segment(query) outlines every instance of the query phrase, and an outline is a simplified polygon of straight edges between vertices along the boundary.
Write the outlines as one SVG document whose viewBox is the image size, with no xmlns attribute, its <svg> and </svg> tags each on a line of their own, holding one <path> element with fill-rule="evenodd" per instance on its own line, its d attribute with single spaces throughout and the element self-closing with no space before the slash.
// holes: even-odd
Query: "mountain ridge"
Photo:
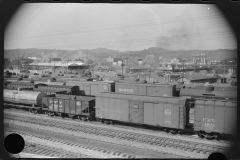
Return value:
<svg viewBox="0 0 240 160">
<path fill-rule="evenodd" d="M 209 59 L 214 59 L 218 60 L 231 57 L 236 57 L 237 59 L 237 49 L 228 49 L 206 50 L 169 50 L 159 47 L 152 47 L 138 51 L 123 51 L 113 50 L 105 48 L 88 49 L 74 50 L 68 50 L 46 49 L 31 48 L 27 49 L 4 49 L 4 58 L 7 58 L 12 59 L 17 56 L 17 53 L 20 53 L 20 56 L 24 54 L 25 52 L 25 57 L 32 57 L 49 58 L 54 57 L 77 58 L 93 58 L 98 59 L 105 58 L 109 56 L 115 57 L 119 57 L 134 56 L 139 58 L 143 58 L 149 55 L 161 56 L 162 58 L 167 60 L 171 59 L 176 58 L 181 55 L 183 57 L 181 58 L 191 59 L 193 55 L 195 55 L 206 54 Z"/>
</svg>

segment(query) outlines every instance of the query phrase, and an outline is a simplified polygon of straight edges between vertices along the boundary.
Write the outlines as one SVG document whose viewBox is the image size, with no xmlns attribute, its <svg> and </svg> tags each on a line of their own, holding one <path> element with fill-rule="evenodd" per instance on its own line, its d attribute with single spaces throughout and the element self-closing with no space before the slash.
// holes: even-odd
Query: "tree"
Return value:
<svg viewBox="0 0 240 160">
<path fill-rule="evenodd" d="M 8 58 L 4 58 L 4 66 L 5 70 L 7 68 L 12 68 L 11 62 Z"/>
<path fill-rule="evenodd" d="M 130 72 L 130 68 L 128 66 L 125 70 L 125 73 L 129 73 Z"/>
<path fill-rule="evenodd" d="M 136 57 L 131 56 L 130 58 L 129 56 L 128 65 L 130 67 L 134 67 L 138 66 L 138 61 Z"/>
<path fill-rule="evenodd" d="M 159 60 L 160 62 L 159 57 L 153 55 L 149 55 L 147 56 L 146 57 L 146 64 L 147 64 L 152 68 L 155 70 L 155 66 L 158 66 L 159 64 Z"/>
<path fill-rule="evenodd" d="M 52 58 L 52 61 L 62 61 L 62 59 L 60 58 Z"/>
<path fill-rule="evenodd" d="M 19 69 L 21 69 L 22 65 L 21 60 L 22 62 L 25 58 L 25 51 L 21 56 L 19 52 L 16 54 L 16 51 L 14 55 L 13 54 L 14 60 L 12 62 L 13 67 L 14 66 L 18 66 Z"/>
<path fill-rule="evenodd" d="M 215 74 L 223 74 L 224 72 L 224 68 L 222 67 L 214 67 L 214 69 L 213 69 Z"/>
<path fill-rule="evenodd" d="M 171 64 L 172 68 L 172 71 L 175 72 L 175 69 L 176 65 L 175 64 Z"/>
<path fill-rule="evenodd" d="M 102 66 L 112 66 L 112 63 L 110 62 L 104 61 L 100 63 Z"/>
</svg>

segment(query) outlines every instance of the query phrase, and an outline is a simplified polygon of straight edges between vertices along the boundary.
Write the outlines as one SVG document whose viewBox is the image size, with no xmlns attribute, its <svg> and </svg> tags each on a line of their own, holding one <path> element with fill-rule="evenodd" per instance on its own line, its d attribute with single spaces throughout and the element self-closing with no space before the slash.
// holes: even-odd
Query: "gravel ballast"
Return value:
<svg viewBox="0 0 240 160">
<path fill-rule="evenodd" d="M 160 132 L 154 131 L 146 131 L 134 129 L 121 128 L 107 125 L 101 124 L 93 124 L 95 123 L 77 121 L 65 119 L 48 117 L 49 116 L 38 115 L 34 115 L 30 113 L 14 113 L 6 111 L 5 112 L 9 114 L 24 115 L 28 114 L 26 115 L 33 117 L 41 117 L 44 119 L 48 119 L 52 121 L 62 122 L 66 123 L 77 124 L 88 126 L 90 126 L 104 128 L 121 131 L 134 133 L 143 134 L 160 137 L 169 138 L 178 140 L 189 141 L 198 143 L 202 143 L 212 145 L 222 146 L 227 147 L 229 147 L 233 144 L 231 143 L 221 142 L 204 139 L 195 138 L 178 135 L 172 135 L 164 132 L 158 131 Z"/>
<path fill-rule="evenodd" d="M 102 136 L 88 134 L 81 132 L 78 131 L 78 132 L 66 130 L 54 127 L 42 126 L 37 124 L 25 123 L 12 120 L 5 120 L 5 123 L 13 124 L 21 126 L 24 126 L 32 128 L 44 130 L 54 132 L 70 135 L 72 135 L 86 138 L 91 139 L 99 140 L 112 143 L 123 145 L 140 148 L 145 149 L 172 154 L 186 157 L 187 158 L 206 158 L 209 156 L 200 153 L 196 153 L 192 152 L 184 151 L 180 149 L 166 147 L 149 145 L 150 144 L 145 144 L 131 141 L 116 139 L 118 138 L 113 138 Z"/>
</svg>

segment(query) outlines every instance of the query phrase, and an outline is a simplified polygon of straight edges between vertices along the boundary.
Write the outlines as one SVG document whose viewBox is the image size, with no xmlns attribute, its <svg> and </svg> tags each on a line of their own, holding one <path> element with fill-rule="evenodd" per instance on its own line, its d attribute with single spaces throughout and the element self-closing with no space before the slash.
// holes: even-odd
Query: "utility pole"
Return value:
<svg viewBox="0 0 240 160">
<path fill-rule="evenodd" d="M 184 70 L 184 64 L 185 60 L 183 60 L 183 69 L 182 80 L 183 82 Z"/>
<path fill-rule="evenodd" d="M 123 69 L 124 63 L 122 59 L 122 65 L 121 63 L 122 69 L 122 77 L 123 75 Z"/>
<path fill-rule="evenodd" d="M 225 76 L 225 71 L 226 59 L 224 59 L 224 78 Z"/>
<path fill-rule="evenodd" d="M 18 67 L 17 67 L 20 71 L 19 60 L 19 51 L 18 53 Z"/>
</svg>

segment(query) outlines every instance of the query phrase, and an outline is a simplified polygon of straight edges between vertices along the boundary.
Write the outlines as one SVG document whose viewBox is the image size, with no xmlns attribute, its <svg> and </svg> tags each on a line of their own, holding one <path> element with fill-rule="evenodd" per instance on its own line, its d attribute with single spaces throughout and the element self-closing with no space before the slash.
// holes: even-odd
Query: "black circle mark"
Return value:
<svg viewBox="0 0 240 160">
<path fill-rule="evenodd" d="M 217 153 L 212 153 L 208 158 L 208 160 L 213 160 L 217 159 L 218 160 L 227 160 L 227 158 L 224 154 L 216 152 Z"/>
<path fill-rule="evenodd" d="M 5 150 L 11 154 L 17 154 L 21 152 L 24 148 L 25 144 L 25 142 L 22 136 L 18 134 L 14 133 L 12 134 L 10 134 L 6 136 L 4 140 L 4 144 Z"/>
</svg>

